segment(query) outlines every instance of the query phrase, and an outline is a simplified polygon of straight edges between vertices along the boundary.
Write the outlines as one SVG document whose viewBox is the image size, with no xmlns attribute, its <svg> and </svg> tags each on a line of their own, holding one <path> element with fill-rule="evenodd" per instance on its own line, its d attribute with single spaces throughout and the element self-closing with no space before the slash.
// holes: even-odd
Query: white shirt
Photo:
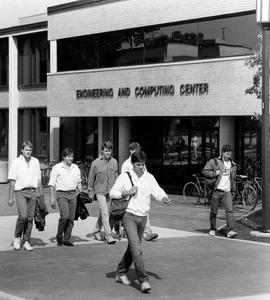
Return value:
<svg viewBox="0 0 270 300">
<path fill-rule="evenodd" d="M 55 187 L 56 190 L 66 191 L 75 190 L 77 186 L 81 181 L 81 175 L 80 170 L 76 164 L 71 164 L 71 166 L 69 167 L 65 166 L 64 162 L 60 162 L 53 167 L 50 175 L 50 179 L 48 185 L 51 186 Z"/>
<path fill-rule="evenodd" d="M 151 194 L 156 200 L 161 202 L 163 197 L 167 197 L 165 192 L 159 185 L 153 175 L 145 171 L 141 177 L 139 177 L 133 172 L 135 171 L 130 171 L 130 172 L 134 186 L 137 186 L 137 193 L 133 196 L 132 196 L 130 200 L 126 211 L 139 216 L 146 216 L 150 210 Z M 115 183 L 110 191 L 110 197 L 118 199 L 122 197 L 121 195 L 122 191 L 130 189 L 132 185 L 128 176 L 129 175 L 125 173 L 120 174 Z"/>
<path fill-rule="evenodd" d="M 222 176 L 218 185 L 217 189 L 219 189 L 223 191 L 227 192 L 231 190 L 230 177 L 231 161 L 229 160 L 227 161 L 223 161 L 224 165 L 224 169 L 222 175 Z"/>
<path fill-rule="evenodd" d="M 29 162 L 26 161 L 23 155 L 21 155 L 15 159 L 12 163 L 9 171 L 8 178 L 10 180 L 14 180 L 15 182 L 15 191 L 30 187 L 37 188 L 38 186 L 38 181 L 42 179 L 41 178 L 40 164 L 37 158 L 31 157 L 30 158 Z"/>
<path fill-rule="evenodd" d="M 130 156 L 127 160 L 126 159 L 122 165 L 121 169 L 121 173 L 128 172 L 129 172 L 133 170 L 133 166 L 131 162 L 131 158 Z"/>
</svg>

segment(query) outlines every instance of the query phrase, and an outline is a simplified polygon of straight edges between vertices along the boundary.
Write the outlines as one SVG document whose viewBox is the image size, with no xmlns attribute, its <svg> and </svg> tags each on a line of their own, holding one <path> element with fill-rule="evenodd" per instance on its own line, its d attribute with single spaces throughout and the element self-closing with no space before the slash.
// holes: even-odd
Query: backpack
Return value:
<svg viewBox="0 0 270 300">
<path fill-rule="evenodd" d="M 217 177 L 213 178 L 206 177 L 204 174 L 204 182 L 207 186 L 208 188 L 212 188 L 214 187 L 217 180 Z M 218 163 L 216 158 L 214 158 L 215 166 L 216 166 L 216 170 L 220 169 L 219 168 Z"/>
</svg>

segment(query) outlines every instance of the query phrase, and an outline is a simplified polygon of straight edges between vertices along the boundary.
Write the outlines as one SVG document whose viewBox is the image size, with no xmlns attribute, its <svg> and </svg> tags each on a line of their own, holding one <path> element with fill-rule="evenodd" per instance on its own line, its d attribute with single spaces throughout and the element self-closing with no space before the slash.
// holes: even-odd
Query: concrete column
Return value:
<svg viewBox="0 0 270 300">
<path fill-rule="evenodd" d="M 60 148 L 59 150 L 60 138 L 60 118 L 58 117 L 50 117 L 50 160 L 60 160 L 59 156 Z M 51 42 L 50 40 L 50 73 L 56 73 L 57 71 L 57 44 L 56 40 L 52 40 Z"/>
<path fill-rule="evenodd" d="M 224 116 L 220 117 L 220 151 L 219 151 L 221 154 L 221 149 L 224 144 L 228 144 L 232 145 L 234 151 L 235 149 L 235 117 L 231 117 Z"/>
<path fill-rule="evenodd" d="M 18 145 L 18 111 L 19 102 L 18 79 L 18 55 L 17 42 L 17 38 L 9 35 L 9 126 L 8 153 L 9 167 L 13 160 L 17 157 Z"/>
<path fill-rule="evenodd" d="M 103 141 L 103 117 L 98 117 L 98 154 L 101 150 L 101 149 Z"/>
<path fill-rule="evenodd" d="M 121 167 L 123 163 L 129 156 L 129 151 L 128 147 L 131 141 L 130 138 L 130 119 L 127 117 L 120 117 L 119 120 L 119 168 L 121 171 Z"/>
<path fill-rule="evenodd" d="M 58 117 L 50 117 L 50 160 L 58 160 L 60 159 L 59 155 L 60 151 L 59 147 L 60 137 L 60 118 Z"/>
<path fill-rule="evenodd" d="M 56 40 L 52 40 L 51 42 L 50 40 L 50 73 L 54 73 L 57 72 L 57 44 Z"/>
</svg>

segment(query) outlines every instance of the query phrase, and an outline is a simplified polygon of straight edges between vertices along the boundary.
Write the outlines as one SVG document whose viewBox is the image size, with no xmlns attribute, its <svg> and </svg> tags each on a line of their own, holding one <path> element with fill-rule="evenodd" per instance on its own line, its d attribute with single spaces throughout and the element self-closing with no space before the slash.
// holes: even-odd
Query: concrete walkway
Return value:
<svg viewBox="0 0 270 300">
<path fill-rule="evenodd" d="M 114 245 L 108 245 L 102 242 L 95 241 L 90 234 L 93 230 L 97 215 L 97 202 L 88 205 L 91 217 L 84 220 L 76 221 L 72 237 L 76 247 L 57 247 L 55 243 L 55 235 L 59 214 L 50 210 L 50 214 L 46 217 L 46 227 L 44 232 L 40 232 L 33 228 L 32 243 L 35 249 L 30 253 L 24 250 L 16 251 L 11 246 L 16 219 L 16 207 L 10 208 L 6 205 L 7 193 L 7 187 L 0 186 L 0 207 L 2 216 L 0 218 L 0 299 L 56 300 L 119 299 L 227 299 L 258 300 L 270 299 L 270 244 L 207 236 L 208 229 L 209 207 L 191 207 L 182 204 L 179 196 L 172 194 L 173 204 L 170 208 L 155 201 L 152 202 L 151 221 L 154 230 L 159 234 L 159 238 L 152 242 L 143 241 L 143 250 L 145 265 L 152 287 L 152 293 L 145 295 L 140 292 L 134 267 L 130 269 L 128 276 L 132 282 L 132 286 L 124 286 L 115 282 L 115 273 L 116 267 L 124 252 L 127 245 L 126 240 L 122 240 Z M 222 226 L 224 213 L 220 211 L 218 226 Z M 49 200 L 47 193 L 46 199 L 47 205 Z"/>
</svg>

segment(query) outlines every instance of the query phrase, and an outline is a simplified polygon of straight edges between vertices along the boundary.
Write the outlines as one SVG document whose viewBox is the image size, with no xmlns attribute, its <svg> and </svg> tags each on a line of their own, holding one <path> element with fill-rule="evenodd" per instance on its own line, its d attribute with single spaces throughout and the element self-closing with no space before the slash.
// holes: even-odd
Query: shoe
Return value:
<svg viewBox="0 0 270 300">
<path fill-rule="evenodd" d="M 108 235 L 106 236 L 105 237 L 105 243 L 109 244 L 113 244 L 116 243 L 116 239 L 113 238 L 112 235 Z"/>
<path fill-rule="evenodd" d="M 24 246 L 23 246 L 26 251 L 33 251 L 33 248 L 28 241 L 25 241 Z"/>
<path fill-rule="evenodd" d="M 62 239 L 58 238 L 56 238 L 57 247 L 58 246 L 63 246 L 63 242 Z"/>
<path fill-rule="evenodd" d="M 158 238 L 158 234 L 156 233 L 144 233 L 144 235 L 143 236 L 146 241 L 151 241 Z"/>
<path fill-rule="evenodd" d="M 210 230 L 209 232 L 209 236 L 215 236 L 216 234 L 215 230 Z"/>
<path fill-rule="evenodd" d="M 102 238 L 100 232 L 95 232 L 93 233 L 94 239 L 96 239 L 98 241 L 102 241 Z"/>
<path fill-rule="evenodd" d="M 120 275 L 116 274 L 116 282 L 122 283 L 124 285 L 130 285 L 131 283 L 127 277 L 127 276 L 123 274 L 124 275 Z"/>
<path fill-rule="evenodd" d="M 147 281 L 145 281 L 141 283 L 141 292 L 144 293 L 148 293 L 151 289 L 150 283 Z"/>
<path fill-rule="evenodd" d="M 72 247 L 75 245 L 69 241 L 65 242 L 63 242 L 63 245 L 66 246 Z"/>
<path fill-rule="evenodd" d="M 21 246 L 21 239 L 19 238 L 15 238 L 13 242 L 13 246 L 15 250 L 20 250 Z"/>
<path fill-rule="evenodd" d="M 238 233 L 232 230 L 230 230 L 227 234 L 227 238 L 234 238 Z"/>
</svg>

